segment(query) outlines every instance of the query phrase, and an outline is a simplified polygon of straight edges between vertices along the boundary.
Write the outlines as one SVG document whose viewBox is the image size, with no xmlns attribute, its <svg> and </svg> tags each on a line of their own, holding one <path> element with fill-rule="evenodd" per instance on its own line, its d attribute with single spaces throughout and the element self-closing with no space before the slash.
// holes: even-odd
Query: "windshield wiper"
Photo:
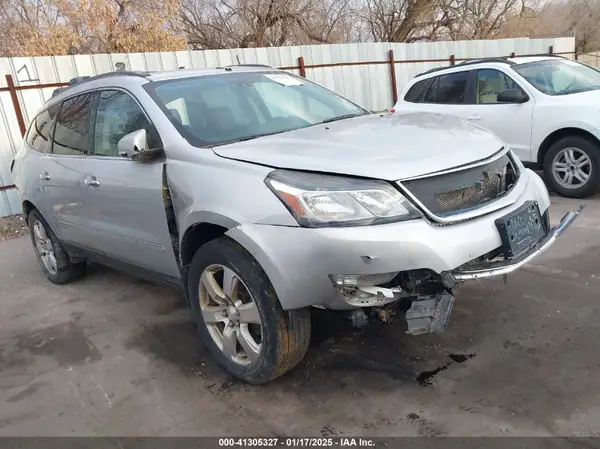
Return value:
<svg viewBox="0 0 600 449">
<path fill-rule="evenodd" d="M 347 114 L 327 119 L 320 122 L 317 124 L 321 124 L 330 123 L 336 121 L 338 121 L 355 117 L 361 116 L 367 114 L 353 113 L 351 114 Z"/>
</svg>

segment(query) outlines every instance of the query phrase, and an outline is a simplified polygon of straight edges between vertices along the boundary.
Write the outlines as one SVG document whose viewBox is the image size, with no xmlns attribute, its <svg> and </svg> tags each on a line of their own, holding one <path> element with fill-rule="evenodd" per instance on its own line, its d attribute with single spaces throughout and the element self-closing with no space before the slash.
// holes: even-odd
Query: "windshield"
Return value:
<svg viewBox="0 0 600 449">
<path fill-rule="evenodd" d="M 143 85 L 180 132 L 191 144 L 200 147 L 212 146 L 274 134 L 370 113 L 364 109 L 322 87 L 296 76 L 283 72 L 245 72 L 182 78 Z"/>
<path fill-rule="evenodd" d="M 588 66 L 566 59 L 552 59 L 514 65 L 511 68 L 524 78 L 537 89 L 543 93 L 549 95 L 564 95 L 593 90 L 600 89 L 600 72 Z"/>
</svg>

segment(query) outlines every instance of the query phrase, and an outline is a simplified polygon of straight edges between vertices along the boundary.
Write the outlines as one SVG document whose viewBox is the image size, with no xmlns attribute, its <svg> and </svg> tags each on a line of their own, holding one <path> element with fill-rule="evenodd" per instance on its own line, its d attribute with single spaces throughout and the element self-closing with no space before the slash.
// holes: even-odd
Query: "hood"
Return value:
<svg viewBox="0 0 600 449">
<path fill-rule="evenodd" d="M 562 104 L 590 106 L 597 110 L 600 102 L 600 89 L 586 91 L 563 95 L 556 95 L 551 97 L 554 102 Z"/>
<path fill-rule="evenodd" d="M 213 148 L 214 152 L 221 157 L 280 168 L 350 175 L 393 181 L 426 174 L 466 164 L 489 157 L 500 150 L 504 144 L 490 132 L 454 117 L 427 113 L 401 113 L 383 115 L 373 114 L 306 128 Z"/>
</svg>

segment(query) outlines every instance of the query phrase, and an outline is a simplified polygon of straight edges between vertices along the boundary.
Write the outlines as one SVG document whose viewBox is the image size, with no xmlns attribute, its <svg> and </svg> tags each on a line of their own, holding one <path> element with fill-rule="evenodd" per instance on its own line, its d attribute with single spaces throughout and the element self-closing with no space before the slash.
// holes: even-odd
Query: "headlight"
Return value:
<svg viewBox="0 0 600 449">
<path fill-rule="evenodd" d="M 265 182 L 291 212 L 300 225 L 310 227 L 367 225 L 407 220 L 421 217 L 421 213 L 398 191 L 385 181 L 355 179 L 335 176 L 280 170 L 275 170 L 268 175 Z"/>
</svg>

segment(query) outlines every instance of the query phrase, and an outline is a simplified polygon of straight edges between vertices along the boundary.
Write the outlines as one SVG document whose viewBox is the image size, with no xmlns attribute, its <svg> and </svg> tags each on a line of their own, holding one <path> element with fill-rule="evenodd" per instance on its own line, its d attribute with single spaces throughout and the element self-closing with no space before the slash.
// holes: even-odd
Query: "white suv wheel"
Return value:
<svg viewBox="0 0 600 449">
<path fill-rule="evenodd" d="M 559 151 L 553 159 L 552 166 L 553 176 L 560 185 L 568 189 L 575 189 L 583 187 L 590 179 L 592 172 L 592 164 L 591 160 L 586 153 L 578 148 L 572 147 L 568 147 Z"/>
</svg>

